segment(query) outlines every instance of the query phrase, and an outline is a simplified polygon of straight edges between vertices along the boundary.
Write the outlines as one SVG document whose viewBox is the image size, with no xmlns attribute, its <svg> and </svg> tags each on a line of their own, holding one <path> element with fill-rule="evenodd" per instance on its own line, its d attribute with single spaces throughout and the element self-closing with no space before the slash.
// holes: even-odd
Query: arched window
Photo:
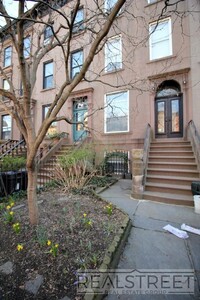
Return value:
<svg viewBox="0 0 200 300">
<path fill-rule="evenodd" d="M 159 86 L 156 93 L 156 98 L 167 97 L 174 96 L 178 96 L 181 90 L 180 88 L 180 84 L 173 80 L 169 80 L 162 82 Z"/>
</svg>

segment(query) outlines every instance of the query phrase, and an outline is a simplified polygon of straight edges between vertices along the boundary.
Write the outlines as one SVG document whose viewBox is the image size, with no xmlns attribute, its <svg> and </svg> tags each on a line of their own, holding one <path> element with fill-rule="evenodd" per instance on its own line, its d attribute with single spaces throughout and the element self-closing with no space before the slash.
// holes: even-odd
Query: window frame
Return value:
<svg viewBox="0 0 200 300">
<path fill-rule="evenodd" d="M 43 40 L 44 45 L 48 44 L 51 40 L 53 36 L 54 36 L 53 31 L 51 26 L 47 25 L 44 30 L 44 42 Z"/>
<path fill-rule="evenodd" d="M 79 33 L 84 30 L 84 10 L 83 6 L 81 7 L 77 10 L 76 17 L 75 17 L 73 26 L 72 31 L 73 34 Z M 80 21 L 76 21 L 78 14 L 81 10 L 82 14 L 82 19 Z M 72 18 L 73 12 L 72 10 L 71 16 Z"/>
<path fill-rule="evenodd" d="M 49 61 L 47 61 L 43 63 L 43 90 L 45 90 L 49 89 L 54 88 L 54 67 L 53 60 Z M 52 64 L 52 74 L 48 75 L 44 75 L 46 74 L 46 66 L 49 65 Z M 50 86 L 48 86 L 47 81 L 47 79 L 50 77 L 52 77 L 52 85 Z"/>
<path fill-rule="evenodd" d="M 83 49 L 79 49 L 77 50 L 76 50 L 72 52 L 71 51 L 70 60 L 70 75 L 71 79 L 75 78 L 75 76 L 79 74 L 84 62 L 84 54 Z M 77 54 L 78 53 L 82 53 L 82 64 L 75 66 L 73 66 L 73 55 Z M 73 73 L 73 69 L 74 71 L 77 67 L 79 70 L 79 72 L 76 72 L 74 75 Z"/>
<path fill-rule="evenodd" d="M 1 115 L 1 139 L 5 140 L 3 139 L 5 139 L 3 136 L 3 131 L 4 133 L 3 127 L 4 129 L 3 124 L 3 118 L 7 116 L 10 116 L 10 120 L 11 126 L 7 128 L 11 128 L 10 129 L 9 133 L 10 131 L 10 137 L 8 139 L 12 137 L 12 119 L 11 115 L 7 114 L 3 114 L 5 115 Z"/>
<path fill-rule="evenodd" d="M 117 71 L 122 69 L 123 63 L 122 46 L 122 39 L 121 35 L 117 35 L 108 39 L 105 45 L 104 57 L 105 69 L 105 73 L 108 73 Z M 113 47 L 113 43 L 114 43 L 118 40 L 119 42 L 119 48 L 115 50 L 117 51 L 115 52 L 119 51 L 119 53 L 114 55 L 111 55 L 112 51 L 109 50 L 109 47 Z M 115 62 L 112 61 L 113 57 L 114 59 L 115 57 L 119 57 L 120 58 L 119 61 Z M 118 64 L 119 64 L 119 66 L 115 65 Z M 112 66 L 111 68 L 109 67 Z"/>
<path fill-rule="evenodd" d="M 124 90 L 122 91 L 117 91 L 110 93 L 108 93 L 104 95 L 104 103 L 105 107 L 104 114 L 104 132 L 105 134 L 120 133 L 125 133 L 129 132 L 129 120 L 130 116 L 129 107 L 129 90 Z M 127 129 L 125 130 L 118 130 L 108 131 L 107 128 L 107 119 L 108 104 L 107 97 L 110 96 L 115 95 L 119 95 L 122 94 L 126 94 L 126 101 L 127 101 L 126 105 L 127 115 L 127 125 L 126 123 Z M 112 117 L 115 118 L 119 118 L 120 116 L 116 117 Z M 110 101 L 112 102 L 114 99 Z M 114 109 L 115 108 L 111 109 L 114 110 Z"/>
<path fill-rule="evenodd" d="M 4 78 L 2 80 L 2 88 L 7 91 L 11 90 L 10 89 L 10 85 L 8 81 L 8 79 Z M 9 100 L 10 99 L 4 96 L 2 96 L 2 100 L 5 101 Z M 5 85 L 6 81 L 8 85 L 8 87 L 7 89 Z"/>
<path fill-rule="evenodd" d="M 30 57 L 31 53 L 31 37 L 30 36 L 26 36 L 23 41 L 24 43 L 23 54 L 25 59 Z M 25 44 L 25 41 L 27 41 L 28 40 L 30 44 L 29 43 L 28 48 Z"/>
<path fill-rule="evenodd" d="M 11 66 L 12 62 L 12 47 L 10 44 L 8 47 L 4 48 L 4 52 L 3 67 L 5 68 Z M 9 54 L 6 54 L 6 53 L 8 50 L 9 49 L 10 49 Z"/>
<path fill-rule="evenodd" d="M 171 18 L 166 18 L 164 19 L 163 19 L 158 22 L 153 22 L 149 24 L 149 35 L 150 33 L 149 42 L 149 57 L 150 61 L 158 59 L 163 59 L 172 55 L 173 54 L 172 41 L 172 33 Z M 168 45 L 169 51 L 166 55 L 155 57 L 153 55 L 153 45 L 158 45 L 166 41 L 167 41 L 168 41 Z M 168 27 L 168 32 L 167 36 L 162 38 L 160 41 L 152 42 L 153 36 L 155 35 L 156 31 L 156 30 L 160 30 L 158 26 L 165 23 Z M 154 28 L 157 27 L 156 29 Z"/>
</svg>

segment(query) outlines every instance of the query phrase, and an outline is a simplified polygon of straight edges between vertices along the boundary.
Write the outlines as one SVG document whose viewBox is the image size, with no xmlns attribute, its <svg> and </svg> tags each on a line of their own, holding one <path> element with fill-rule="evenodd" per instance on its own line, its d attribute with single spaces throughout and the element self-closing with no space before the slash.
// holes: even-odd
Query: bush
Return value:
<svg viewBox="0 0 200 300">
<path fill-rule="evenodd" d="M 12 171 L 16 171 L 20 169 L 25 168 L 26 164 L 26 159 L 23 157 L 19 157 L 5 156 L 0 162 L 0 170 L 1 172 Z"/>
<path fill-rule="evenodd" d="M 67 190 L 77 188 L 82 188 L 87 182 L 95 173 L 96 171 L 94 167 L 94 156 L 95 152 L 93 150 L 89 145 L 88 147 L 80 148 L 81 149 L 76 149 L 72 152 L 64 155 L 59 158 L 57 167 L 55 169 L 54 174 L 56 179 L 58 183 L 59 184 L 63 185 L 66 191 Z"/>
</svg>

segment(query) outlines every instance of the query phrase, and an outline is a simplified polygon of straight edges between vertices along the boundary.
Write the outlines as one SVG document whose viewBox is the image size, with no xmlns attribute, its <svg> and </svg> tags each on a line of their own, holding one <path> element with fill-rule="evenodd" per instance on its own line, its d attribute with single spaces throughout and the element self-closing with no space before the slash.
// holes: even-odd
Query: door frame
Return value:
<svg viewBox="0 0 200 300">
<path fill-rule="evenodd" d="M 174 95 L 160 97 L 156 97 L 155 100 L 155 106 L 154 110 L 155 114 L 155 138 L 176 138 L 183 137 L 183 97 L 182 93 L 179 93 L 179 95 Z M 172 127 L 171 102 L 173 100 L 179 100 L 179 116 L 180 114 L 179 123 L 179 131 L 177 132 L 172 132 Z M 158 130 L 158 120 L 157 116 L 158 114 L 157 103 L 159 102 L 164 102 L 165 109 L 164 110 L 164 120 L 165 132 L 159 133 Z"/>
</svg>

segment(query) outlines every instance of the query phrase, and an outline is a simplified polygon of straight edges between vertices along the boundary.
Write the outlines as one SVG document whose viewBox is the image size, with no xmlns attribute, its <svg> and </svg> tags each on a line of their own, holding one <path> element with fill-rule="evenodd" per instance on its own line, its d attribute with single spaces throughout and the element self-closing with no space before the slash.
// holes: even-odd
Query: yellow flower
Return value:
<svg viewBox="0 0 200 300">
<path fill-rule="evenodd" d="M 23 245 L 19 244 L 17 246 L 17 250 L 19 251 L 23 250 Z"/>
<path fill-rule="evenodd" d="M 47 242 L 48 247 L 49 246 L 51 245 L 51 241 L 49 239 Z"/>
<path fill-rule="evenodd" d="M 55 244 L 55 248 L 58 248 L 59 245 L 57 244 Z"/>
<path fill-rule="evenodd" d="M 50 252 L 51 254 L 53 251 L 53 249 L 51 249 Z"/>
<path fill-rule="evenodd" d="M 12 216 L 14 213 L 12 210 L 11 212 L 8 213 Z"/>
<path fill-rule="evenodd" d="M 8 210 L 12 207 L 9 205 L 5 208 Z"/>
<path fill-rule="evenodd" d="M 88 215 L 86 213 L 83 214 L 84 218 Z"/>
<path fill-rule="evenodd" d="M 10 205 L 10 207 L 13 207 L 15 203 L 13 202 L 11 202 Z"/>
<path fill-rule="evenodd" d="M 92 223 L 92 221 L 88 221 L 88 225 L 91 225 Z"/>
</svg>

